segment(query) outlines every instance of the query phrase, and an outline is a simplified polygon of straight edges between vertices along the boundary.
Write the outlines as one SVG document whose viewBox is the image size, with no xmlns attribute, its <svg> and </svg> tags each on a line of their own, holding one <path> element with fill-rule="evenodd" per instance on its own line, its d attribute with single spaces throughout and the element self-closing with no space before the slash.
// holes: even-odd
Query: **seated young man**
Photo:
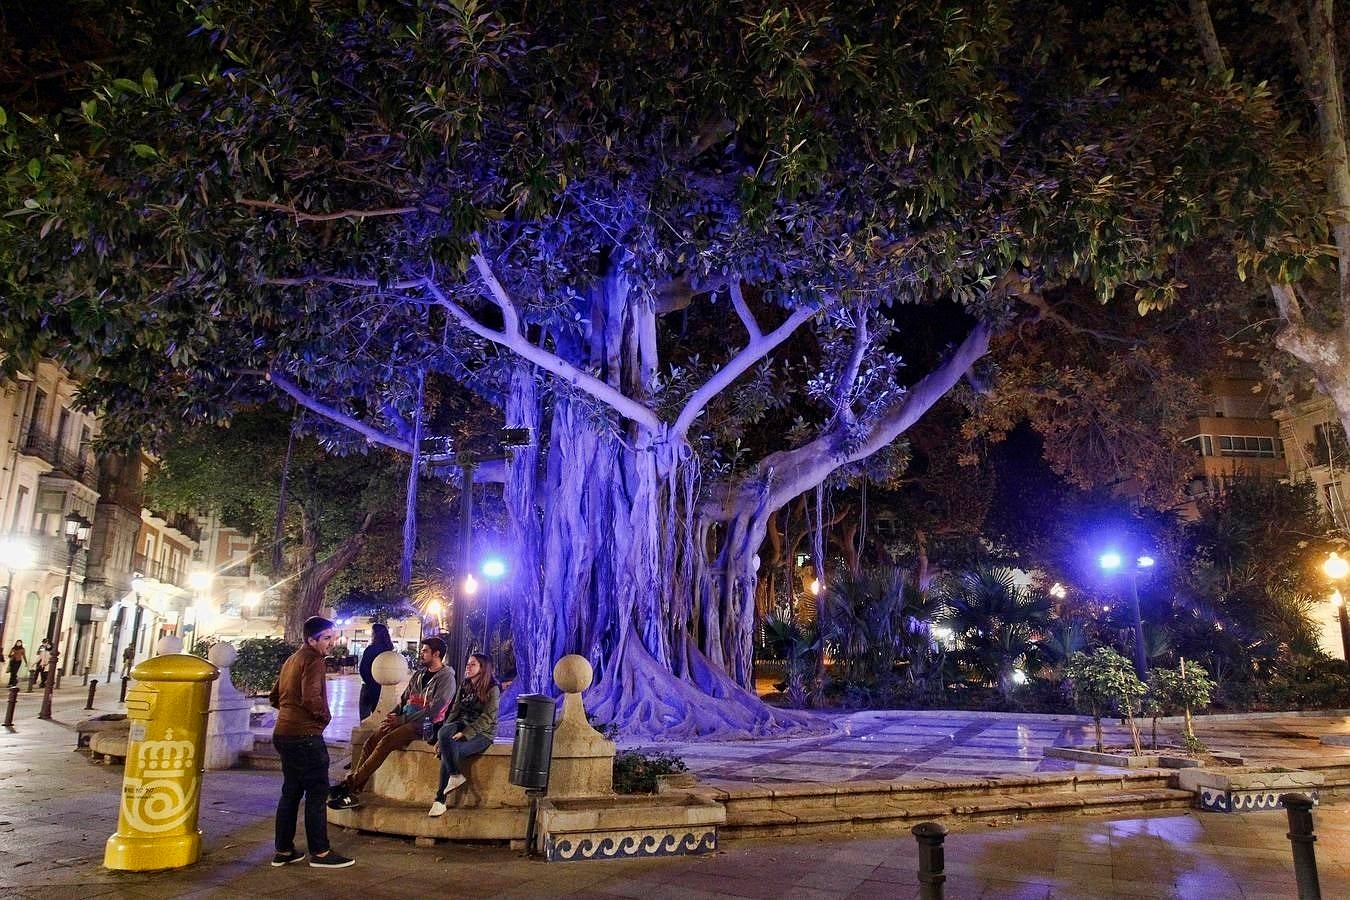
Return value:
<svg viewBox="0 0 1350 900">
<path fill-rule="evenodd" d="M 365 742 L 359 767 L 342 782 L 333 787 L 328 805 L 335 809 L 350 809 L 360 805 L 359 794 L 374 773 L 392 751 L 406 747 L 420 736 L 434 742 L 436 730 L 443 721 L 455 694 L 456 682 L 454 670 L 443 662 L 447 647 L 441 638 L 432 637 L 423 641 L 420 650 L 421 667 L 415 671 L 400 699 L 398 708 L 388 715 L 375 734 Z"/>
</svg>

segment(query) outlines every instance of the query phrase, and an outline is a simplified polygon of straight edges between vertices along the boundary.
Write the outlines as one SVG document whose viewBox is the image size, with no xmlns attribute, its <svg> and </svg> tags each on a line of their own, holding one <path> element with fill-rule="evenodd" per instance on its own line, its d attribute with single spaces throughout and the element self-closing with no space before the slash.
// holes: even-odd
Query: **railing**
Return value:
<svg viewBox="0 0 1350 900">
<path fill-rule="evenodd" d="M 45 535 L 30 535 L 25 539 L 32 544 L 35 556 L 34 568 L 63 572 L 70 559 L 69 546 L 65 538 L 61 536 Z M 72 574 L 79 577 L 84 577 L 88 554 L 82 549 L 75 554 Z"/>
<path fill-rule="evenodd" d="M 171 567 L 160 561 L 148 559 L 144 554 L 134 553 L 132 557 L 132 570 L 147 578 L 181 587 L 186 587 L 185 572 L 181 569 Z"/>
<path fill-rule="evenodd" d="M 31 456 L 35 456 L 49 463 L 58 471 L 71 477 L 92 488 L 97 488 L 97 467 L 92 453 L 86 450 L 72 450 L 62 445 L 52 436 L 36 428 L 31 428 L 21 443 L 21 452 Z"/>
</svg>

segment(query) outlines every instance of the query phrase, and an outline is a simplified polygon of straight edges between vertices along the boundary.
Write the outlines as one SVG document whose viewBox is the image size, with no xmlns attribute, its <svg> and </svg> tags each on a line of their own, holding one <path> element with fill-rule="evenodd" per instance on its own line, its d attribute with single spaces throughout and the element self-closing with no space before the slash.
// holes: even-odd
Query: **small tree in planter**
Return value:
<svg viewBox="0 0 1350 900">
<path fill-rule="evenodd" d="M 1065 677 L 1072 681 L 1076 705 L 1089 710 L 1094 720 L 1096 751 L 1103 752 L 1101 721 L 1103 713 L 1113 708 L 1118 709 L 1127 720 L 1135 753 L 1142 751 L 1134 714 L 1146 689 L 1137 676 L 1131 663 L 1115 651 L 1108 648 L 1100 648 L 1089 654 L 1078 652 L 1071 656 L 1065 668 Z"/>
<path fill-rule="evenodd" d="M 1205 747 L 1194 734 L 1191 716 L 1193 709 L 1207 707 L 1210 703 L 1216 685 L 1203 667 L 1194 663 L 1188 664 L 1184 657 L 1176 670 L 1155 668 L 1150 675 L 1145 703 L 1152 717 L 1152 747 L 1157 748 L 1157 718 L 1180 709 L 1184 715 L 1183 743 L 1188 753 L 1196 754 L 1204 751 Z"/>
</svg>

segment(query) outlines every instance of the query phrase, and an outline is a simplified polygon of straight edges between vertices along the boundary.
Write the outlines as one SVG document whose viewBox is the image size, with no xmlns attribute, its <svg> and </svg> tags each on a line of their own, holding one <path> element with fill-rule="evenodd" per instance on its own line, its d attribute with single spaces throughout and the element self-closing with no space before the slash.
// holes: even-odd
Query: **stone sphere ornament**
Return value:
<svg viewBox="0 0 1350 900">
<path fill-rule="evenodd" d="M 407 681 L 409 677 L 409 668 L 406 660 L 398 651 L 389 650 L 378 655 L 373 662 L 371 668 L 372 674 L 376 681 L 382 685 L 395 685 Z"/>
<path fill-rule="evenodd" d="M 215 644 L 209 649 L 207 656 L 209 661 L 218 667 L 227 668 L 232 667 L 237 660 L 238 652 L 232 643 L 223 641 Z"/>
<path fill-rule="evenodd" d="M 576 654 L 570 654 L 561 658 L 555 665 L 553 672 L 553 678 L 558 688 L 565 693 L 583 693 L 593 682 L 593 669 L 586 657 Z"/>
</svg>

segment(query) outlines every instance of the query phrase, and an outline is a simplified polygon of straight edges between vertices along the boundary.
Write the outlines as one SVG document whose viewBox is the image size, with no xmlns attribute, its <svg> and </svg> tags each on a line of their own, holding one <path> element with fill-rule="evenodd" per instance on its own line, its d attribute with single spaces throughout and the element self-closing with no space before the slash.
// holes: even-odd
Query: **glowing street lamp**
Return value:
<svg viewBox="0 0 1350 900">
<path fill-rule="evenodd" d="M 20 538 L 13 536 L 0 539 L 0 566 L 6 568 L 8 575 L 3 602 L 0 602 L 0 634 L 3 631 L 12 594 L 12 588 L 15 572 L 33 568 L 36 561 L 36 555 L 31 545 Z"/>
<path fill-rule="evenodd" d="M 1155 560 L 1151 555 L 1145 554 L 1136 555 L 1134 566 L 1126 568 L 1123 554 L 1113 550 L 1103 553 L 1099 558 L 1099 564 L 1103 570 L 1109 573 L 1122 572 L 1129 575 L 1131 608 L 1134 630 L 1133 654 L 1136 671 L 1141 679 L 1146 679 L 1148 672 L 1141 613 L 1137 585 L 1139 574 L 1155 567 Z"/>
<path fill-rule="evenodd" d="M 497 557 L 489 557 L 482 563 L 480 570 L 486 580 L 486 588 L 483 599 L 483 635 L 482 652 L 488 653 L 490 647 L 492 590 L 494 582 L 504 576 L 506 572 L 506 566 L 504 561 Z"/>
</svg>

